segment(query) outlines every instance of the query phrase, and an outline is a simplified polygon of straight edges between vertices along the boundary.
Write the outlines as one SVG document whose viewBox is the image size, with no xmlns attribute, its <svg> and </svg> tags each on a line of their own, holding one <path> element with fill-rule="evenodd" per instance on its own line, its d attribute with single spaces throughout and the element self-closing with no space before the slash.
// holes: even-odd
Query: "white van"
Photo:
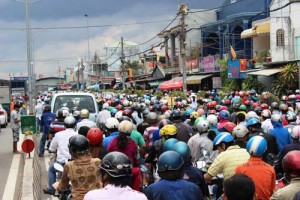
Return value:
<svg viewBox="0 0 300 200">
<path fill-rule="evenodd" d="M 99 112 L 98 105 L 95 97 L 93 94 L 89 93 L 67 92 L 69 93 L 58 93 L 54 94 L 51 100 L 51 111 L 55 114 L 57 110 L 63 108 L 61 107 L 65 107 L 69 108 L 70 112 L 76 107 L 78 110 L 85 109 L 89 110 L 90 114 L 89 119 L 95 122 Z"/>
</svg>

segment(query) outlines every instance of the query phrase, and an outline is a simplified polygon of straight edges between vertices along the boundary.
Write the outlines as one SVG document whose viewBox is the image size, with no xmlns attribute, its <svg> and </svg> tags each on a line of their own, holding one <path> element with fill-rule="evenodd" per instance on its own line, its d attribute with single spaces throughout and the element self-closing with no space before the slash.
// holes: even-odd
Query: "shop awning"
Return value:
<svg viewBox="0 0 300 200">
<path fill-rule="evenodd" d="M 249 75 L 264 76 L 270 76 L 277 73 L 281 72 L 282 69 L 280 68 L 276 68 L 274 69 L 265 69 L 253 72 L 247 73 Z"/>
<path fill-rule="evenodd" d="M 209 75 L 199 75 L 187 76 L 187 84 L 200 84 L 202 79 L 212 76 L 212 74 L 207 74 Z M 172 80 L 183 80 L 183 77 L 175 77 L 177 78 L 173 78 Z"/>
<path fill-rule="evenodd" d="M 211 74 L 207 75 L 196 75 L 187 77 L 187 84 L 200 84 L 202 79 L 212 76 Z"/>
<path fill-rule="evenodd" d="M 256 33 L 259 35 L 266 34 L 270 33 L 270 23 L 265 23 L 267 24 L 258 25 L 256 28 Z"/>
<path fill-rule="evenodd" d="M 242 32 L 241 35 L 241 39 L 250 38 L 256 36 L 257 36 L 256 30 L 255 30 L 251 28 L 252 29 L 247 29 Z"/>
</svg>

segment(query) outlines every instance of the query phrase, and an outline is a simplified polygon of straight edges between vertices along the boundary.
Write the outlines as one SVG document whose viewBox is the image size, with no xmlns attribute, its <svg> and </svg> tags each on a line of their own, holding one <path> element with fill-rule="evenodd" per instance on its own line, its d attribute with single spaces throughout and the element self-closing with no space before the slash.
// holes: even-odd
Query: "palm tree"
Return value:
<svg viewBox="0 0 300 200">
<path fill-rule="evenodd" d="M 287 93 L 290 90 L 296 89 L 296 84 L 298 77 L 298 66 L 295 64 L 287 64 L 280 73 L 279 75 L 279 79 L 275 80 L 272 85 L 272 90 L 280 96 Z"/>
<path fill-rule="evenodd" d="M 287 64 L 283 69 L 280 74 L 280 79 L 282 79 L 285 84 L 286 87 L 287 85 L 287 89 L 290 90 L 297 89 L 295 88 L 298 77 L 298 66 L 295 64 Z"/>
</svg>

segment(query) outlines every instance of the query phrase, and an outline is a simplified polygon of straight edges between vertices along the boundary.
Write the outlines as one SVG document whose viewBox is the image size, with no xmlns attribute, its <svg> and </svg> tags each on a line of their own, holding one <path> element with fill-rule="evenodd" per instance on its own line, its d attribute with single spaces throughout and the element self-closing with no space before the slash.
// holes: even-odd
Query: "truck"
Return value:
<svg viewBox="0 0 300 200">
<path fill-rule="evenodd" d="M 11 90 L 10 86 L 0 86 L 0 104 L 9 103 L 11 102 Z"/>
</svg>

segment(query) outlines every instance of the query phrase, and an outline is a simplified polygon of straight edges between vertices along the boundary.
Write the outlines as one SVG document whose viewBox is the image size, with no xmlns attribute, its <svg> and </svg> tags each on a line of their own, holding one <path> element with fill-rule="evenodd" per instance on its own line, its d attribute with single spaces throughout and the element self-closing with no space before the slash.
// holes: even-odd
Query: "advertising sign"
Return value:
<svg viewBox="0 0 300 200">
<path fill-rule="evenodd" d="M 212 80 L 213 84 L 213 88 L 217 88 L 215 89 L 220 88 L 222 87 L 222 84 L 221 77 L 213 77 Z"/>
<path fill-rule="evenodd" d="M 239 79 L 240 77 L 240 61 L 238 60 L 228 60 L 227 65 L 227 73 L 228 73 L 227 75 L 228 79 Z"/>
<path fill-rule="evenodd" d="M 21 130 L 22 134 L 31 135 L 36 133 L 36 117 L 33 115 L 29 115 L 25 116 L 21 116 Z"/>
<path fill-rule="evenodd" d="M 220 66 L 218 62 L 219 58 L 219 55 L 215 55 L 213 56 L 209 56 L 200 58 L 200 72 L 211 72 L 218 71 L 220 70 Z"/>
</svg>

